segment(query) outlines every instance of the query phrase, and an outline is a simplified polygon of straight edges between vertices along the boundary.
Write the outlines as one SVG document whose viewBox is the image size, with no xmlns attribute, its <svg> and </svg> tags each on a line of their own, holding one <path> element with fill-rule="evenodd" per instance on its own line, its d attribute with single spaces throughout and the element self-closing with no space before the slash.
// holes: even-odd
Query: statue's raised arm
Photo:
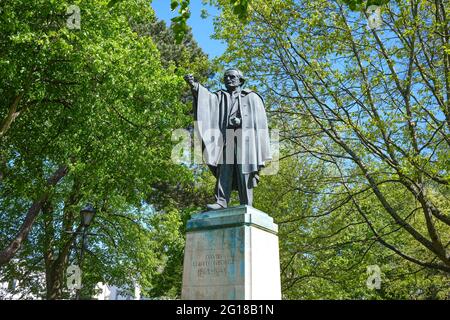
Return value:
<svg viewBox="0 0 450 320">
<path fill-rule="evenodd" d="M 192 90 L 198 90 L 198 87 L 199 83 L 195 81 L 194 76 L 192 74 L 188 74 L 184 76 L 184 80 L 188 83 Z"/>
</svg>

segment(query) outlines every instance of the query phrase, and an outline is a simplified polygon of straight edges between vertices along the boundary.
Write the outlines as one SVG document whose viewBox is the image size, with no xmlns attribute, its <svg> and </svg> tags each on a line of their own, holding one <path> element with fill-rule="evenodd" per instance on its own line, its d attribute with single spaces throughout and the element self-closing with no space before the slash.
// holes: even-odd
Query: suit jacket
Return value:
<svg viewBox="0 0 450 320">
<path fill-rule="evenodd" d="M 223 163 L 224 156 L 222 151 L 233 143 L 232 134 L 233 130 L 227 130 L 230 104 L 230 94 L 224 90 L 220 90 L 215 92 L 211 92 L 203 86 L 199 84 L 197 89 L 194 89 L 194 106 L 195 134 L 201 138 L 204 160 L 207 164 L 216 177 L 217 166 Z M 241 118 L 241 130 L 234 134 L 239 138 L 236 146 L 238 162 L 242 165 L 243 174 L 252 174 L 256 179 L 252 180 L 255 186 L 258 181 L 258 177 L 257 173 L 265 166 L 266 161 L 271 160 L 270 143 L 267 120 L 267 118 L 262 98 L 255 91 L 242 89 L 238 100 Z"/>
</svg>

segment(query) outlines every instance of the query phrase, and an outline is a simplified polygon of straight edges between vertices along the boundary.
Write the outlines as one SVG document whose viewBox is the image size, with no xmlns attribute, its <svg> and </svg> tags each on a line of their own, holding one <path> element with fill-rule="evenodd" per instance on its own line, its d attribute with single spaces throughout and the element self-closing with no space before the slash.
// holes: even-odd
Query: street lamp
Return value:
<svg viewBox="0 0 450 320">
<path fill-rule="evenodd" d="M 87 246 L 87 237 L 88 235 L 87 230 L 93 219 L 95 215 L 96 211 L 92 204 L 88 204 L 83 208 L 82 208 L 80 212 L 81 220 L 81 224 L 83 229 L 82 232 L 82 240 L 79 265 L 80 265 L 80 270 L 82 270 L 82 264 L 84 256 L 84 252 Z M 76 295 L 76 299 L 79 300 L 80 298 L 81 289 L 82 288 L 78 289 Z"/>
<path fill-rule="evenodd" d="M 96 211 L 92 205 L 93 204 L 87 204 L 80 212 L 81 218 L 81 222 L 83 227 L 85 228 L 89 227 L 90 223 L 91 223 Z"/>
</svg>

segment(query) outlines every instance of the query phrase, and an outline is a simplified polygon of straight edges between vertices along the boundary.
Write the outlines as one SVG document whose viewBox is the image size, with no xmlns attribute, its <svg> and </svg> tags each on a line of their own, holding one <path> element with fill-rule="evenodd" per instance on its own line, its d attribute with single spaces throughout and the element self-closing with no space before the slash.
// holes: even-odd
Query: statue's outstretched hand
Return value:
<svg viewBox="0 0 450 320">
<path fill-rule="evenodd" d="M 194 87 L 196 82 L 195 83 L 194 76 L 192 74 L 188 74 L 184 76 L 184 80 L 192 87 Z"/>
</svg>

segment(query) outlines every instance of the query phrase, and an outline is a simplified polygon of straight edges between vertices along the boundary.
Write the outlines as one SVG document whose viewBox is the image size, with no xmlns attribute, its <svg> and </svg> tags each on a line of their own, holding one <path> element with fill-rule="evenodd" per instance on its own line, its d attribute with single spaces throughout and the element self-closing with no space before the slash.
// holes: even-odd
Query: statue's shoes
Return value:
<svg viewBox="0 0 450 320">
<path fill-rule="evenodd" d="M 225 208 L 221 205 L 217 203 L 213 203 L 215 204 L 207 204 L 207 209 L 212 210 L 218 210 L 223 209 Z"/>
</svg>

